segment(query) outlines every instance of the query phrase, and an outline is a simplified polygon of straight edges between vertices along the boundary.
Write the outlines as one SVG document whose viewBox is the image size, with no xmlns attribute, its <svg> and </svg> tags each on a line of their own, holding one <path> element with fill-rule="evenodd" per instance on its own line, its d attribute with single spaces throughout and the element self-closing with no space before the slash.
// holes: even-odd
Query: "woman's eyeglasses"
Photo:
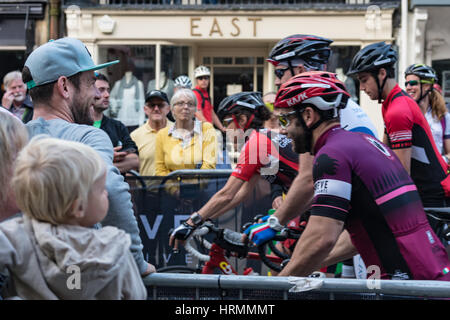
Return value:
<svg viewBox="0 0 450 320">
<path fill-rule="evenodd" d="M 191 102 L 180 101 L 175 103 L 174 102 L 174 106 L 178 106 L 178 107 L 186 105 L 189 107 L 193 107 L 197 106 L 195 104 Z"/>
<path fill-rule="evenodd" d="M 279 78 L 281 81 L 281 78 L 284 76 L 285 72 L 290 68 L 287 68 L 283 69 L 275 69 L 274 72 L 277 78 Z"/>
<path fill-rule="evenodd" d="M 419 81 L 417 80 L 409 80 L 411 81 L 406 81 L 405 83 L 405 87 L 409 86 L 407 85 L 414 86 L 415 86 L 419 84 Z"/>
<path fill-rule="evenodd" d="M 297 111 L 292 111 L 287 113 L 281 114 L 279 114 L 278 117 L 279 123 L 282 128 L 285 129 L 289 126 L 291 122 L 289 118 L 293 115 L 296 114 Z"/>
</svg>

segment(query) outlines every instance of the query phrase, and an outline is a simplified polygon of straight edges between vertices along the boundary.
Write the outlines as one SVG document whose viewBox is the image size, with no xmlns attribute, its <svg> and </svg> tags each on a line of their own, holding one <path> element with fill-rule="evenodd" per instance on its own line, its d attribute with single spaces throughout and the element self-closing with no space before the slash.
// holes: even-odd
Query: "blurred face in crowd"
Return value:
<svg viewBox="0 0 450 320">
<path fill-rule="evenodd" d="M 421 95 L 428 91 L 431 87 L 433 85 L 429 84 L 422 84 L 422 89 L 421 86 L 420 79 L 418 76 L 414 75 L 407 75 L 405 79 L 405 83 L 406 91 L 413 99 L 417 101 L 420 99 Z"/>
<path fill-rule="evenodd" d="M 198 87 L 204 90 L 207 90 L 208 87 L 210 82 L 210 76 L 201 76 L 196 78 L 197 84 Z"/>
<path fill-rule="evenodd" d="M 18 103 L 20 103 L 24 101 L 26 97 L 26 87 L 24 83 L 21 78 L 16 78 L 9 83 L 7 88 L 7 92 L 11 93 L 14 97 L 14 101 Z"/>
<path fill-rule="evenodd" d="M 166 119 L 166 117 L 170 110 L 169 105 L 167 102 L 162 99 L 157 97 L 154 97 L 149 99 L 146 103 L 144 107 L 144 111 L 150 121 L 155 122 L 162 121 Z"/>
<path fill-rule="evenodd" d="M 100 94 L 100 98 L 99 99 L 95 99 L 95 104 L 94 109 L 98 112 L 102 112 L 109 108 L 110 87 L 107 81 L 101 80 L 95 80 L 95 85 L 98 90 Z"/>
<path fill-rule="evenodd" d="M 195 117 L 196 107 L 196 101 L 194 101 L 186 95 L 182 95 L 178 101 L 175 101 L 172 107 L 172 113 L 174 117 L 177 121 L 189 121 L 189 120 L 193 121 L 194 115 Z"/>
<path fill-rule="evenodd" d="M 93 71 L 86 71 L 81 74 L 80 79 L 80 84 L 78 89 L 72 84 L 73 89 L 72 96 L 72 102 L 70 106 L 74 120 L 74 123 L 80 124 L 93 125 L 93 120 L 92 113 L 96 100 L 100 100 L 100 93 L 97 88 L 95 84 L 96 78 Z"/>
</svg>

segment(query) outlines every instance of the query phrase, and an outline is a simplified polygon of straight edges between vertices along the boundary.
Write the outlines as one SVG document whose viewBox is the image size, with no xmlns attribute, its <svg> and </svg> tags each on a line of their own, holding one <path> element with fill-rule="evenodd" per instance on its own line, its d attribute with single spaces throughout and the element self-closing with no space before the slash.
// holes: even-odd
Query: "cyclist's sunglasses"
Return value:
<svg viewBox="0 0 450 320">
<path fill-rule="evenodd" d="M 409 80 L 411 81 L 406 81 L 405 83 L 405 87 L 409 86 L 407 85 L 414 86 L 415 86 L 419 84 L 419 81 L 417 80 Z"/>
<path fill-rule="evenodd" d="M 419 83 L 428 84 L 433 84 L 433 81 L 425 80 L 419 80 L 421 81 L 415 80 L 409 80 L 411 81 L 406 81 L 405 83 L 405 87 L 409 85 L 411 86 L 415 86 L 419 84 Z"/>
<path fill-rule="evenodd" d="M 284 75 L 287 70 L 289 70 L 289 68 L 284 68 L 286 69 L 275 69 L 274 72 L 277 78 L 279 78 L 281 81 L 281 79 Z"/>
<path fill-rule="evenodd" d="M 289 126 L 291 122 L 289 118 L 291 116 L 295 114 L 296 114 L 297 111 L 293 110 L 295 111 L 293 111 L 286 113 L 282 114 L 284 113 L 278 115 L 279 123 L 282 128 L 285 129 Z"/>
<path fill-rule="evenodd" d="M 199 80 L 209 80 L 210 78 L 210 76 L 200 76 L 196 78 Z"/>
</svg>

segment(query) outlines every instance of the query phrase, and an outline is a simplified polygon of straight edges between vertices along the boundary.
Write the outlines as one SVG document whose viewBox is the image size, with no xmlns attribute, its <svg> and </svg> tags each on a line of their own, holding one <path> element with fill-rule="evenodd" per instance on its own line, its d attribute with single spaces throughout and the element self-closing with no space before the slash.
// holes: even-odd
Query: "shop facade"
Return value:
<svg viewBox="0 0 450 320">
<path fill-rule="evenodd" d="M 358 101 L 375 123 L 381 135 L 382 129 L 381 112 L 379 106 L 369 100 L 365 94 L 360 94 L 357 85 L 353 79 L 348 79 L 344 76 L 354 55 L 362 46 L 379 41 L 394 42 L 393 18 L 397 5 L 392 3 L 383 7 L 373 6 L 358 6 L 350 8 L 346 5 L 318 10 L 305 9 L 273 10 L 228 10 L 202 10 L 186 9 L 180 10 L 118 9 L 112 6 L 82 7 L 74 5 L 67 6 L 64 10 L 66 18 L 66 36 L 79 38 L 85 43 L 97 63 L 118 59 L 120 63 L 109 68 L 106 72 L 113 88 L 123 80 L 126 74 L 132 74 L 135 83 L 141 92 L 135 94 L 135 99 L 142 99 L 145 92 L 154 88 L 165 90 L 170 96 L 173 90 L 173 80 L 180 75 L 188 75 L 192 80 L 195 67 L 201 64 L 208 66 L 211 70 L 210 94 L 215 107 L 227 95 L 241 91 L 259 91 L 263 93 L 275 91 L 273 66 L 265 61 L 274 44 L 283 37 L 296 33 L 317 35 L 332 39 L 333 54 L 329 64 L 329 70 L 338 73 L 345 82 L 354 99 Z"/>
</svg>

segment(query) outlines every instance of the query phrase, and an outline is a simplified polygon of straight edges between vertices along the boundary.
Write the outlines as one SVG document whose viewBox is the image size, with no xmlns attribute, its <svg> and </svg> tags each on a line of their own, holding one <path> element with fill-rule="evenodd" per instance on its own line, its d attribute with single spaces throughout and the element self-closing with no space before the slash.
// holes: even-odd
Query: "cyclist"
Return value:
<svg viewBox="0 0 450 320">
<path fill-rule="evenodd" d="M 279 87 L 293 76 L 309 71 L 326 70 L 331 51 L 330 45 L 333 41 L 328 39 L 312 35 L 307 35 L 295 34 L 287 37 L 279 41 L 271 51 L 267 60 L 274 65 L 276 78 L 275 85 Z M 300 155 L 299 173 L 293 182 L 289 192 L 273 216 L 278 219 L 279 223 L 283 225 L 297 216 L 302 214 L 308 209 L 312 199 L 313 194 L 312 163 L 313 157 L 307 152 Z M 347 130 L 367 133 L 376 137 L 376 129 L 368 116 L 352 99 L 348 99 L 346 107 L 339 110 L 342 127 Z M 262 228 L 256 228 L 248 231 L 251 240 L 257 244 L 265 242 L 270 239 L 275 235 L 274 231 L 264 227 Z M 266 220 L 265 227 L 269 224 Z M 286 134 L 285 130 L 280 132 Z"/>
<path fill-rule="evenodd" d="M 331 74 L 320 72 L 310 72 L 296 76 L 281 86 L 276 98 L 275 107 L 285 109 L 281 116 L 288 120 L 287 130 L 296 147 L 309 151 L 314 155 L 313 175 L 314 179 L 314 197 L 309 220 L 290 261 L 279 276 L 293 275 L 306 277 L 321 266 L 344 260 L 359 252 L 367 266 L 378 266 L 382 278 L 442 280 L 450 281 L 450 264 L 443 246 L 429 225 L 415 185 L 394 153 L 378 140 L 368 134 L 349 132 L 340 128 L 338 108 L 344 108 L 350 96 L 346 91 L 344 85 Z M 343 228 L 347 229 L 349 233 L 342 233 Z"/>
<path fill-rule="evenodd" d="M 191 89 L 192 87 L 192 82 L 188 76 L 186 75 L 179 75 L 174 81 L 174 87 L 175 89 L 184 88 Z"/>
<path fill-rule="evenodd" d="M 385 128 L 384 142 L 394 151 L 415 183 L 423 203 L 424 207 L 444 207 L 449 204 L 450 190 L 450 179 L 447 169 L 447 164 L 441 156 L 436 146 L 429 126 L 417 103 L 397 85 L 395 78 L 394 65 L 397 60 L 397 53 L 390 45 L 383 42 L 379 42 L 367 46 L 358 52 L 353 59 L 348 75 L 356 75 L 360 83 L 360 89 L 366 92 L 372 100 L 378 100 L 382 105 L 382 112 Z"/>
<path fill-rule="evenodd" d="M 406 69 L 405 74 L 405 82 L 406 92 L 416 101 L 430 126 L 431 131 L 438 150 L 447 164 L 450 164 L 450 113 L 448 113 L 444 99 L 438 91 L 434 89 L 434 85 L 437 80 L 436 72 L 430 67 L 424 64 L 413 64 Z"/>
<path fill-rule="evenodd" d="M 242 139 L 246 135 L 248 139 L 241 151 L 238 162 L 230 177 L 224 187 L 220 190 L 199 210 L 193 213 L 188 220 L 175 229 L 170 238 L 170 244 L 174 245 L 174 239 L 186 240 L 194 229 L 207 219 L 216 218 L 239 204 L 254 189 L 260 175 L 272 184 L 280 185 L 286 193 L 298 171 L 298 155 L 292 149 L 291 140 L 280 133 L 263 128 L 264 122 L 269 119 L 270 113 L 263 101 L 260 93 L 254 92 L 242 92 L 228 97 L 222 100 L 218 108 L 218 113 L 228 134 L 232 132 L 240 134 L 238 138 Z M 247 129 L 251 130 L 249 136 Z"/>
</svg>

